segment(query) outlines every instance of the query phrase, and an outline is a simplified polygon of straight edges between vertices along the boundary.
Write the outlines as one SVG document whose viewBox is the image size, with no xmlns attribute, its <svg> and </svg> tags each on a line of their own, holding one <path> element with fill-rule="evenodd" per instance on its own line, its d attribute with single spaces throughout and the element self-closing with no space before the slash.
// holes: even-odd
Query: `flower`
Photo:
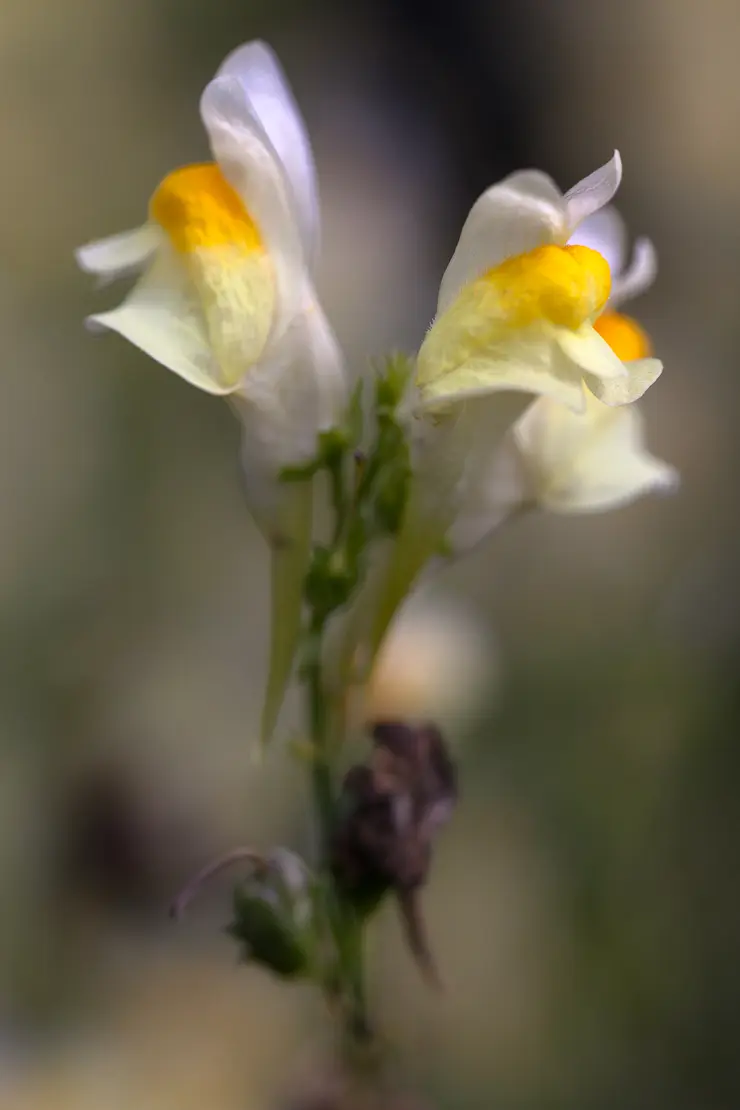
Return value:
<svg viewBox="0 0 740 1110">
<path fill-rule="evenodd" d="M 635 400 L 658 378 L 663 365 L 643 351 L 625 361 L 599 329 L 599 320 L 613 295 L 628 294 L 645 274 L 650 260 L 642 246 L 637 272 L 621 274 L 612 287 L 615 237 L 602 235 L 592 243 L 577 241 L 579 226 L 599 216 L 602 225 L 616 227 L 614 216 L 600 217 L 621 181 L 621 160 L 616 150 L 612 159 L 563 195 L 549 177 L 537 171 L 517 172 L 485 192 L 473 206 L 440 286 L 437 315 L 418 353 L 412 402 L 415 433 L 414 474 L 402 528 L 362 606 L 358 602 L 351 620 L 357 630 L 369 621 L 368 656 L 371 663 L 394 615 L 428 561 L 462 531 L 471 518 L 470 506 L 485 508 L 484 521 L 490 525 L 490 462 L 533 396 L 590 418 L 589 394 L 608 406 L 622 406 Z M 613 417 L 610 424 L 632 428 L 631 447 L 640 433 L 631 417 Z M 480 513 L 472 518 L 478 531 L 482 522 Z"/>
<path fill-rule="evenodd" d="M 537 171 L 519 171 L 485 192 L 472 208 L 440 287 L 437 316 L 418 354 L 416 379 L 420 408 L 443 409 L 450 402 L 512 389 L 551 397 L 580 412 L 584 408 L 582 381 L 606 404 L 622 404 L 636 399 L 660 373 L 661 363 L 651 359 L 629 371 L 594 326 L 611 293 L 610 261 L 598 250 L 573 238 L 580 224 L 603 208 L 616 192 L 621 179 L 621 161 L 616 151 L 611 161 L 562 195 L 550 178 Z"/>
<path fill-rule="evenodd" d="M 132 271 L 142 275 L 120 307 L 88 318 L 94 330 L 113 330 L 192 384 L 209 393 L 229 396 L 243 429 L 242 459 L 249 507 L 272 548 L 273 634 L 263 735 L 271 733 L 290 672 L 299 630 L 302 584 L 310 552 L 312 521 L 312 483 L 285 484 L 279 481 L 283 468 L 305 464 L 315 455 L 317 434 L 335 424 L 344 405 L 346 392 L 340 351 L 315 294 L 311 271 L 318 249 L 319 221 L 315 171 L 306 130 L 278 61 L 265 43 L 252 42 L 231 53 L 201 96 L 200 111 L 215 161 L 182 167 L 167 175 L 150 199 L 148 221 L 142 228 L 82 247 L 76 254 L 81 267 L 107 281 Z"/>
<path fill-rule="evenodd" d="M 547 396 L 536 399 L 514 425 L 473 488 L 449 535 L 451 550 L 461 552 L 477 544 L 512 514 L 534 505 L 557 513 L 584 513 L 620 507 L 647 493 L 674 490 L 679 478 L 674 468 L 651 455 L 644 447 L 644 421 L 636 405 L 610 407 L 600 401 L 584 386 L 584 412 L 577 413 Z M 626 232 L 622 220 L 613 208 L 606 208 L 585 221 L 576 236 L 578 242 L 597 250 L 609 263 L 612 274 L 612 291 L 603 313 L 593 326 L 626 366 L 632 380 L 640 375 L 651 354 L 650 340 L 637 321 L 615 310 L 624 302 L 649 288 L 658 270 L 655 252 L 649 239 L 636 240 L 631 265 L 624 267 Z"/>
</svg>

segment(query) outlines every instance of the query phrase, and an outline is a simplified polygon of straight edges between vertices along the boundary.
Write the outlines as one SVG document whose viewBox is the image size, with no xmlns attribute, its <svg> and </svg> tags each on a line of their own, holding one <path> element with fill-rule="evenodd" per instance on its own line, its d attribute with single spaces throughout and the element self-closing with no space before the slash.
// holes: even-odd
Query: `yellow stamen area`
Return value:
<svg viewBox="0 0 740 1110">
<path fill-rule="evenodd" d="M 624 362 L 628 362 L 648 357 L 652 355 L 652 345 L 649 338 L 645 332 L 635 320 L 627 316 L 614 312 L 606 312 L 594 324 L 595 329 L 609 345 L 617 356 Z"/>
<path fill-rule="evenodd" d="M 611 277 L 608 263 L 598 252 L 580 245 L 565 246 L 547 245 L 508 259 L 485 274 L 481 280 L 495 296 L 495 317 L 505 320 L 510 327 L 523 328 L 541 320 L 570 329 L 576 329 L 599 312 L 607 301 L 611 286 Z"/>
<path fill-rule="evenodd" d="M 150 200 L 150 215 L 167 233 L 177 252 L 189 254 L 203 248 L 230 246 L 250 253 L 264 248 L 260 233 L 233 187 L 227 182 L 216 163 L 205 163 L 183 167 L 172 172 L 161 183 Z"/>
</svg>

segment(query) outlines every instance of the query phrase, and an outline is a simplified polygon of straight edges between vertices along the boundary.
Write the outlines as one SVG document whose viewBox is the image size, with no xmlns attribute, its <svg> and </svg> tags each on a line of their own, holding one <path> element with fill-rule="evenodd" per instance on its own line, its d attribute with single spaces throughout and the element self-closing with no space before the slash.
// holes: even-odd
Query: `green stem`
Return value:
<svg viewBox="0 0 740 1110">
<path fill-rule="evenodd" d="M 320 658 L 323 623 L 311 630 L 315 640 L 314 657 L 306 670 L 306 679 L 308 690 L 310 728 L 313 751 L 312 766 L 312 785 L 314 802 L 318 821 L 320 846 L 319 851 L 320 865 L 323 871 L 328 868 L 334 824 L 334 791 L 328 739 L 327 708 L 323 689 Z"/>
<path fill-rule="evenodd" d="M 345 1033 L 350 1044 L 358 1045 L 367 1041 L 369 1030 L 364 984 L 363 951 L 363 924 L 353 908 L 342 897 L 334 885 L 331 869 L 331 853 L 336 809 L 332 760 L 334 746 L 330 742 L 330 715 L 322 680 L 321 659 L 321 644 L 324 622 L 315 618 L 311 628 L 311 658 L 304 671 L 309 703 L 309 715 L 313 753 L 311 778 L 313 799 L 319 832 L 319 866 L 328 890 L 327 916 L 334 938 L 339 964 L 340 987 L 346 1006 Z"/>
<path fill-rule="evenodd" d="M 341 545 L 342 534 L 346 526 L 349 506 L 345 485 L 344 461 L 340 456 L 330 468 L 329 473 L 331 500 L 335 518 L 332 545 L 335 551 L 339 549 Z"/>
<path fill-rule="evenodd" d="M 365 1043 L 371 1036 L 365 991 L 364 960 L 364 921 L 349 907 L 345 915 L 345 949 L 350 1005 L 348 1024 L 348 1029 L 355 1042 Z"/>
</svg>

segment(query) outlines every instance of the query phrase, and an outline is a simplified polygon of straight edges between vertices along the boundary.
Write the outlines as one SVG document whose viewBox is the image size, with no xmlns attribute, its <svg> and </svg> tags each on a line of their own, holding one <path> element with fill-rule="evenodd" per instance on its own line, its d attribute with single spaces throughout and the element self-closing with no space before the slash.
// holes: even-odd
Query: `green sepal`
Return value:
<svg viewBox="0 0 740 1110">
<path fill-rule="evenodd" d="M 313 506 L 313 482 L 303 481 L 291 488 L 283 490 L 277 527 L 282 531 L 270 543 L 271 636 L 267 679 L 260 724 L 260 738 L 263 749 L 272 738 L 291 677 L 301 635 L 304 585 L 311 561 Z"/>
<path fill-rule="evenodd" d="M 377 373 L 376 380 L 376 409 L 379 413 L 385 411 L 394 415 L 403 398 L 411 378 L 413 367 L 411 361 L 406 355 L 397 353 L 386 358 Z"/>
</svg>

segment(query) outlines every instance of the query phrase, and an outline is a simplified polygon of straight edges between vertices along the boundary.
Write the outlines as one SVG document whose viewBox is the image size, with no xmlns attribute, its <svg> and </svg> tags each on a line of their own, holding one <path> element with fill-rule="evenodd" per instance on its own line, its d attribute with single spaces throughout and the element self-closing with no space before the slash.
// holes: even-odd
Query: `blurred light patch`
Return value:
<svg viewBox="0 0 740 1110">
<path fill-rule="evenodd" d="M 423 591 L 402 610 L 386 639 L 364 693 L 358 694 L 353 710 L 358 720 L 365 722 L 388 720 L 407 721 L 431 721 L 451 729 L 453 735 L 470 726 L 490 705 L 497 691 L 499 678 L 499 661 L 492 628 L 471 605 L 458 598 Z"/>
</svg>

